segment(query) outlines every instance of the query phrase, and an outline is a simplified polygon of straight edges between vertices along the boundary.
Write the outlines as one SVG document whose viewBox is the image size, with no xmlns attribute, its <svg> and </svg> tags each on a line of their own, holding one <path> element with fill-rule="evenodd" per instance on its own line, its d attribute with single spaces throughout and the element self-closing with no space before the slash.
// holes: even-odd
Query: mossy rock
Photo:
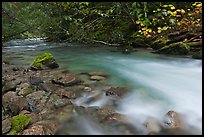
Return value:
<svg viewBox="0 0 204 137">
<path fill-rule="evenodd" d="M 166 37 L 163 36 L 157 39 L 152 43 L 151 48 L 156 50 L 160 49 L 165 46 L 169 44 L 167 44 L 170 40 Z"/>
<path fill-rule="evenodd" d="M 34 61 L 31 66 L 31 69 L 36 69 L 34 70 L 43 69 L 44 67 L 44 66 L 48 68 L 54 69 L 52 68 L 58 68 L 59 66 L 56 62 L 52 54 L 47 52 L 45 53 L 44 53 L 37 57 Z"/>
<path fill-rule="evenodd" d="M 202 50 L 199 51 L 192 55 L 192 58 L 197 59 L 202 59 Z"/>
<path fill-rule="evenodd" d="M 21 114 L 20 114 L 16 116 L 13 116 L 11 119 L 11 124 L 12 128 L 11 129 L 10 134 L 16 134 L 24 129 L 32 120 L 33 119 L 25 115 Z"/>
<path fill-rule="evenodd" d="M 176 42 L 178 43 L 173 43 L 169 45 L 165 46 L 157 51 L 157 53 L 164 54 L 180 55 L 185 55 L 189 53 L 190 49 L 190 47 L 184 43 L 182 42 Z"/>
</svg>

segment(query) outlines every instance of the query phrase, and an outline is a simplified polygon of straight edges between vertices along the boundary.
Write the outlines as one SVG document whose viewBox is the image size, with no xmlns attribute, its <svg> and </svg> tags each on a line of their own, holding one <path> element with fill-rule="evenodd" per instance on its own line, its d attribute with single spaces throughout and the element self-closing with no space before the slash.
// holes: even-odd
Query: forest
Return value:
<svg viewBox="0 0 204 137">
<path fill-rule="evenodd" d="M 8 135 L 202 135 L 202 2 L 2 2 L 2 135 Z"/>
</svg>

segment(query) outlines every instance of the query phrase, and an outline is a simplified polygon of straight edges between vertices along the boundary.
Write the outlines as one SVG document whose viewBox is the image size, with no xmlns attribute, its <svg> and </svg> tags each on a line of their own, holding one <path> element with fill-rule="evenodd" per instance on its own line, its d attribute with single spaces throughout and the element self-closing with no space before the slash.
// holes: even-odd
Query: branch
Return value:
<svg viewBox="0 0 204 137">
<path fill-rule="evenodd" d="M 111 46 L 119 46 L 121 44 L 113 44 L 102 41 L 95 40 L 87 39 L 85 40 L 93 41 L 94 42 L 103 44 Z"/>
</svg>

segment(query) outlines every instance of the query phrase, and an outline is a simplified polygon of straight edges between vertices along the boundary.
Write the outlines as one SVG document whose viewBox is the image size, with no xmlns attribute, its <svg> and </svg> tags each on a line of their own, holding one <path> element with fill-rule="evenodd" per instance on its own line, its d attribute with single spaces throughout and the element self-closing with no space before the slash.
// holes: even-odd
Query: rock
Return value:
<svg viewBox="0 0 204 137">
<path fill-rule="evenodd" d="M 160 132 L 161 130 L 161 126 L 159 121 L 153 118 L 148 118 L 144 123 L 144 125 L 146 128 L 148 132 L 148 134 L 153 135 Z"/>
<path fill-rule="evenodd" d="M 6 80 L 4 83 L 4 85 L 2 89 L 2 94 L 3 94 L 9 91 L 15 91 L 16 90 L 16 86 L 22 82 L 15 80 L 8 81 L 10 80 Z"/>
<path fill-rule="evenodd" d="M 13 116 L 11 119 L 12 128 L 10 132 L 11 134 L 15 134 L 21 131 L 30 123 L 32 119 L 27 116 L 23 115 L 24 114 L 20 114 L 16 116 Z"/>
<path fill-rule="evenodd" d="M 10 92 L 5 93 L 2 98 L 2 104 L 4 108 L 8 111 L 11 111 L 13 115 L 15 115 L 19 113 L 19 111 L 25 109 L 25 110 L 29 110 L 29 105 L 25 98 L 18 96 L 17 96 L 15 92 L 10 91 Z"/>
<path fill-rule="evenodd" d="M 26 83 L 20 83 L 22 84 L 18 85 L 17 84 L 16 91 L 19 96 L 24 96 L 24 97 L 29 94 L 35 91 L 32 90 L 32 89 L 30 84 Z"/>
<path fill-rule="evenodd" d="M 29 128 L 25 130 L 20 134 L 22 135 L 54 135 L 56 133 L 57 129 L 57 125 L 58 125 L 55 121 L 47 120 L 42 120 L 44 121 L 39 121 L 34 124 Z"/>
<path fill-rule="evenodd" d="M 128 89 L 124 87 L 111 87 L 110 89 L 106 91 L 106 96 L 116 96 L 121 97 L 127 93 L 128 91 Z"/>
<path fill-rule="evenodd" d="M 30 122 L 31 124 L 37 122 L 39 120 L 37 114 L 34 113 L 26 110 L 22 110 L 19 114 L 22 114 L 27 116 L 31 118 L 33 120 Z"/>
<path fill-rule="evenodd" d="M 62 98 L 75 99 L 80 96 L 81 96 L 81 92 L 83 91 L 77 90 L 70 90 L 60 89 L 56 91 L 56 94 Z"/>
<path fill-rule="evenodd" d="M 21 70 L 17 67 L 13 67 L 12 70 L 14 71 L 16 71 Z"/>
<path fill-rule="evenodd" d="M 6 118 L 8 119 L 3 120 L 2 123 L 2 134 L 5 134 L 9 132 L 11 128 L 11 123 L 10 119 Z"/>
<path fill-rule="evenodd" d="M 108 77 L 109 75 L 104 72 L 96 71 L 92 71 L 94 72 L 89 72 L 88 75 L 93 76 L 97 76 Z"/>
<path fill-rule="evenodd" d="M 157 53 L 163 54 L 167 54 L 180 55 L 185 55 L 190 51 L 190 47 L 186 44 L 182 42 L 175 42 L 177 43 L 173 43 L 167 46 L 165 46 L 158 50 Z"/>
<path fill-rule="evenodd" d="M 172 111 L 167 112 L 164 117 L 164 123 L 165 123 L 164 127 L 167 128 L 179 128 L 183 127 L 183 123 L 181 117 L 181 115 L 176 112 L 171 110 Z"/>
<path fill-rule="evenodd" d="M 40 83 L 38 88 L 39 90 L 43 90 L 47 92 L 55 92 L 53 91 L 57 90 L 58 87 L 57 87 L 53 84 L 49 82 L 43 82 L 45 83 Z"/>
<path fill-rule="evenodd" d="M 96 81 L 104 80 L 106 78 L 102 76 L 98 76 L 94 75 L 95 76 L 91 76 L 90 79 L 93 80 L 98 80 Z"/>
<path fill-rule="evenodd" d="M 44 126 L 42 125 L 35 125 L 29 128 L 24 130 L 21 134 L 22 135 L 45 135 Z"/>
<path fill-rule="evenodd" d="M 70 103 L 68 99 L 60 98 L 61 97 L 56 94 L 51 94 L 51 97 L 50 95 L 49 99 L 46 104 L 46 108 L 50 109 L 59 108 L 64 106 Z"/>
<path fill-rule="evenodd" d="M 48 68 L 52 69 L 60 67 L 59 66 L 56 62 L 56 61 L 51 53 L 45 52 L 47 53 L 44 53 L 37 57 L 34 61 L 31 66 L 31 69 L 36 70 L 44 69 Z"/>
<path fill-rule="evenodd" d="M 53 77 L 52 80 L 53 83 L 58 84 L 64 86 L 70 86 L 78 83 L 82 81 L 80 80 L 79 79 L 76 75 L 69 73 L 59 73 Z"/>
<path fill-rule="evenodd" d="M 34 75 L 29 78 L 29 82 L 32 88 L 32 89 L 36 89 L 39 84 L 44 82 L 43 81 L 41 78 L 41 77 Z"/>
<path fill-rule="evenodd" d="M 30 110 L 33 112 L 37 112 L 36 113 L 41 111 L 42 110 L 43 110 L 46 105 L 46 103 L 49 97 L 49 94 L 47 92 L 43 91 L 39 90 L 41 91 L 37 91 L 30 94 L 26 96 L 26 98 L 30 106 Z"/>
</svg>

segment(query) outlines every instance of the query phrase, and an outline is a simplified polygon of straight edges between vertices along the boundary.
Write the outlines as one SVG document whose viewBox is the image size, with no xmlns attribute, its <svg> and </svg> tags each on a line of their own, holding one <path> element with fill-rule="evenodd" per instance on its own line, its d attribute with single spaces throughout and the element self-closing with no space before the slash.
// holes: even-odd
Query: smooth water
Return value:
<svg viewBox="0 0 204 137">
<path fill-rule="evenodd" d="M 3 58 L 7 59 L 11 62 L 15 64 L 29 66 L 36 56 L 46 51 L 51 52 L 54 56 L 62 69 L 69 70 L 74 73 L 94 71 L 104 71 L 110 75 L 109 83 L 115 86 L 126 86 L 131 88 L 131 92 L 124 97 L 116 109 L 117 112 L 127 115 L 133 123 L 141 124 L 145 121 L 147 117 L 153 117 L 160 120 L 163 118 L 164 114 L 171 110 L 181 113 L 187 122 L 188 125 L 194 127 L 200 131 L 195 134 L 201 134 L 202 130 L 202 61 L 200 60 L 185 58 L 160 55 L 154 54 L 147 52 L 137 52 L 129 54 L 123 54 L 119 52 L 111 52 L 111 48 L 95 47 L 88 47 L 84 45 L 67 43 L 53 43 L 45 42 L 40 39 L 36 43 L 29 42 L 25 43 L 25 40 L 19 40 L 16 45 L 14 41 L 5 43 L 2 51 L 3 53 Z M 101 135 L 101 131 L 97 133 Z M 96 105 L 101 103 L 99 101 Z"/>
</svg>

